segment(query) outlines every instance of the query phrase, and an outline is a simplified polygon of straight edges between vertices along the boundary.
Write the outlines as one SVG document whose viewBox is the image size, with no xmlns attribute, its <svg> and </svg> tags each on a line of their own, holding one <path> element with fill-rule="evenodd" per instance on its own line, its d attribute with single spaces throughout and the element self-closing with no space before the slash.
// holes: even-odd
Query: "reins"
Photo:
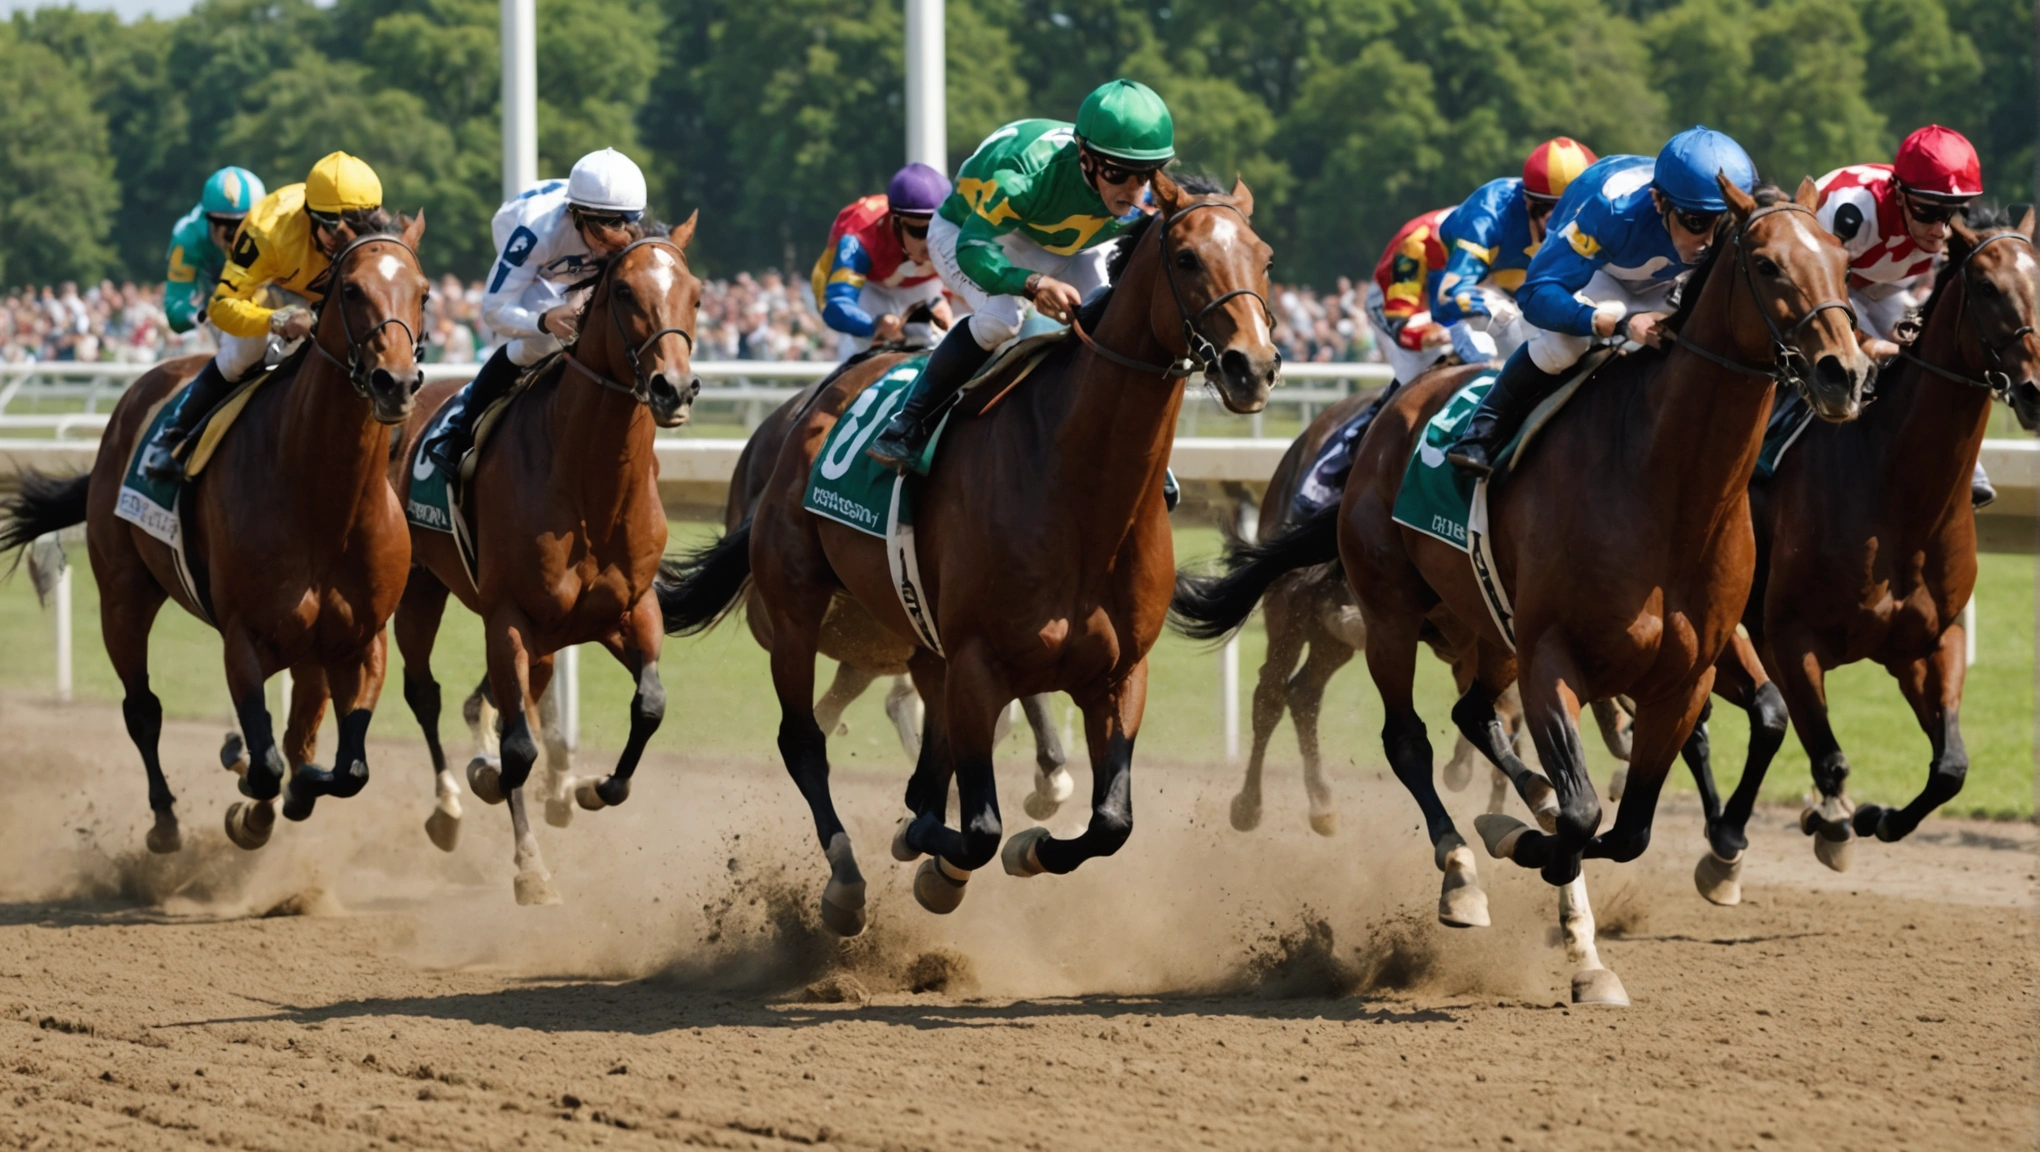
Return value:
<svg viewBox="0 0 2040 1152">
<path fill-rule="evenodd" d="M 605 307 L 632 370 L 634 385 L 628 385 L 591 369 L 574 354 L 579 348 L 579 338 L 564 357 L 566 363 L 597 384 L 630 396 L 641 404 L 650 406 L 650 382 L 643 365 L 643 356 L 668 335 L 678 335 L 685 341 L 691 355 L 696 343 L 692 333 L 682 327 L 672 326 L 659 329 L 634 347 L 626 331 L 612 291 Z M 616 252 L 606 263 L 597 281 L 598 291 L 603 287 L 630 252 L 647 245 L 659 245 L 672 249 L 685 269 L 684 252 L 664 236 L 651 236 L 638 239 Z"/>
<path fill-rule="evenodd" d="M 1272 310 L 1259 292 L 1251 288 L 1239 288 L 1219 295 L 1193 314 L 1186 303 L 1173 271 L 1168 236 L 1176 223 L 1201 208 L 1221 208 L 1233 211 L 1246 221 L 1246 216 L 1237 206 L 1220 200 L 1201 200 L 1183 207 L 1176 212 L 1160 219 L 1156 230 L 1158 255 L 1183 327 L 1186 351 L 1182 358 L 1165 364 L 1154 364 L 1129 357 L 1102 346 L 1083 328 L 1078 316 L 1072 313 L 1069 325 L 1080 341 L 1092 352 L 1111 363 L 1138 372 L 1170 379 L 1184 378 L 1196 372 L 1200 365 L 1208 377 L 1219 373 L 1220 351 L 1202 334 L 1199 324 L 1213 311 L 1237 296 L 1249 296 L 1261 304 L 1272 328 L 1274 324 Z"/>
<path fill-rule="evenodd" d="M 345 260 L 358 249 L 374 243 L 394 244 L 411 255 L 413 262 L 417 262 L 417 253 L 400 237 L 379 233 L 355 238 L 332 257 L 326 272 L 313 284 L 326 283 L 319 289 L 323 298 L 334 301 L 347 346 L 347 358 L 344 362 L 324 348 L 315 330 L 310 341 L 315 352 L 344 373 L 351 387 L 364 399 L 373 399 L 367 380 L 374 369 L 365 367 L 360 355 L 367 343 L 383 328 L 393 324 L 402 329 L 412 346 L 414 357 L 418 344 L 416 333 L 400 317 L 390 316 L 375 324 L 357 340 L 352 331 L 344 298 L 326 289 L 343 282 L 341 269 Z"/>
<path fill-rule="evenodd" d="M 1832 309 L 1841 310 L 1849 319 L 1851 332 L 1855 330 L 1856 314 L 1846 300 L 1817 303 L 1787 328 L 1781 330 L 1758 294 L 1750 267 L 1747 243 L 1750 227 L 1765 216 L 1785 212 L 1815 213 L 1794 201 L 1786 201 L 1753 211 L 1734 231 L 1733 242 L 1736 262 L 1744 283 L 1771 337 L 1773 360 L 1769 366 L 1747 364 L 1703 347 L 1680 331 L 1674 334 L 1677 345 L 1711 363 L 1744 374 L 1765 377 L 1806 394 L 1809 390 L 1805 355 L 1791 342 L 1823 312 Z"/>
<path fill-rule="evenodd" d="M 2015 239 L 2032 247 L 2032 239 L 2015 230 L 1996 233 L 1981 240 L 1968 252 L 1952 274 L 1962 283 L 1963 295 L 1958 321 L 1964 319 L 1968 321 L 1980 347 L 1989 355 L 1993 363 L 2003 363 L 2003 350 L 2037 330 L 2033 325 L 2023 325 L 2002 342 L 1994 343 L 1983 334 L 1981 322 L 1969 308 L 1970 292 L 1967 274 L 1969 264 L 1985 247 L 1999 240 Z M 1900 349 L 1899 358 L 1944 379 L 1985 390 L 1995 398 L 2009 404 L 2012 398 L 2012 382 L 2008 373 L 1998 370 L 1986 370 L 1982 379 L 1976 379 L 1929 362 L 1914 354 L 1909 347 Z"/>
</svg>

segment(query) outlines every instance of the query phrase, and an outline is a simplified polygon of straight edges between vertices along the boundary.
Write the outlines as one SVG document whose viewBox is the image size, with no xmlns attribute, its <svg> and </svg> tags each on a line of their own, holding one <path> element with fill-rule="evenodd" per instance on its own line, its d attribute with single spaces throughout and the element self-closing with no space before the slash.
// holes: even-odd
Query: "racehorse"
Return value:
<svg viewBox="0 0 2040 1152">
<path fill-rule="evenodd" d="M 215 626 L 222 635 L 226 678 L 240 726 L 222 760 L 245 759 L 239 788 L 254 804 L 234 803 L 226 814 L 226 833 L 243 849 L 260 848 L 272 833 L 278 796 L 287 819 L 304 820 L 319 796 L 354 797 L 368 781 L 365 737 L 385 672 L 384 624 L 398 604 L 411 554 L 402 513 L 384 475 L 392 427 L 409 415 L 418 384 L 417 339 L 429 286 L 415 251 L 426 225 L 422 214 L 354 239 L 336 254 L 320 284 L 323 300 L 309 344 L 253 394 L 205 469 L 184 489 L 180 500 L 186 556 L 201 600 L 185 592 L 171 547 L 114 514 L 133 448 L 163 401 L 202 367 L 203 357 L 185 357 L 153 368 L 124 393 L 112 412 L 91 474 L 67 480 L 27 476 L 0 530 L 0 549 L 84 520 L 108 655 L 124 689 L 123 716 L 147 772 L 154 824 L 146 839 L 151 852 L 172 853 L 182 845 L 174 799 L 159 762 L 162 705 L 149 687 L 148 637 L 166 597 Z M 264 695 L 265 680 L 286 669 L 294 678 L 286 731 L 279 751 Z M 334 770 L 311 763 L 328 696 L 341 717 Z"/>
<path fill-rule="evenodd" d="M 538 754 L 526 706 L 545 692 L 558 649 L 586 642 L 601 643 L 635 678 L 629 736 L 612 775 L 574 788 L 574 799 L 589 811 L 624 802 L 642 752 L 664 716 L 665 696 L 657 665 L 664 633 L 652 588 L 668 536 L 653 444 L 655 428 L 684 425 L 700 383 L 690 365 L 701 285 L 684 258 L 699 213 L 669 232 L 647 222 L 625 248 L 601 260 L 572 347 L 552 360 L 501 413 L 473 467 L 471 488 L 476 574 L 471 580 L 450 533 L 413 527 L 412 544 L 417 560 L 394 622 L 404 666 L 404 696 L 425 732 L 440 799 L 428 828 L 438 846 L 450 851 L 458 808 L 447 801 L 457 794 L 437 732 L 441 701 L 429 662 L 449 590 L 485 622 L 489 699 L 500 712 L 500 769 L 480 757 L 469 765 L 469 786 L 491 805 L 508 799 L 518 868 L 514 888 L 519 904 L 558 902 L 529 825 L 522 790 Z M 416 441 L 458 386 L 449 382 L 426 390 L 389 467 L 392 486 L 408 500 Z"/>
<path fill-rule="evenodd" d="M 1187 583 L 1175 600 L 1178 614 L 1206 636 L 1238 626 L 1276 574 L 1337 556 L 1361 605 L 1369 667 L 1385 704 L 1384 744 L 1389 761 L 1422 810 L 1444 880 L 1440 916 L 1446 924 L 1484 923 L 1486 910 L 1468 850 L 1431 785 L 1431 746 L 1411 696 L 1416 650 L 1427 626 L 1475 665 L 1474 683 L 1452 711 L 1458 729 L 1511 777 L 1526 803 L 1549 814 L 1550 835 L 1501 814 L 1475 820 L 1490 854 L 1536 868 L 1557 887 L 1577 1002 L 1628 1003 L 1619 980 L 1599 962 L 1580 867 L 1583 855 L 1630 861 L 1645 849 L 1664 774 L 1692 731 L 1747 597 L 1755 552 L 1746 495 L 1777 379 L 1804 388 L 1819 416 L 1838 421 L 1857 416 L 1869 372 L 1846 300 L 1846 253 L 1816 220 L 1811 180 L 1791 200 L 1766 187 L 1761 202 L 1721 179 L 1731 212 L 1668 325 L 1677 333 L 1669 351 L 1620 357 L 1589 378 L 1494 498 L 1491 542 L 1500 582 L 1515 610 L 1512 638 L 1492 616 L 1465 551 L 1394 523 L 1391 513 L 1414 443 L 1428 421 L 1479 368 L 1437 373 L 1389 403 L 1361 444 L 1340 508 L 1304 521 L 1267 544 L 1238 550 L 1228 575 Z M 1575 718 L 1581 703 L 1621 695 L 1637 704 L 1628 787 L 1613 829 L 1600 835 L 1601 806 L 1586 772 Z M 1509 749 L 1492 702 L 1509 683 L 1519 681 L 1533 741 L 1550 781 L 1531 773 Z"/>
<path fill-rule="evenodd" d="M 1243 183 L 1230 192 L 1157 174 L 1153 187 L 1156 212 L 1130 229 L 1113 264 L 1114 290 L 1074 318 L 1079 341 L 1062 344 L 983 416 L 953 420 L 914 515 L 922 587 L 946 655 L 918 646 L 908 666 L 928 709 L 923 742 L 892 851 L 903 862 L 928 854 L 915 880 L 916 897 L 933 912 L 956 908 L 969 875 L 999 855 L 1003 831 L 992 770 L 995 723 L 1012 698 L 1068 690 L 1082 711 L 1093 773 L 1092 816 L 1082 835 L 1060 840 L 1038 826 L 1011 837 L 1001 859 L 1011 875 L 1066 874 L 1090 858 L 1116 853 L 1133 831 L 1131 761 L 1145 702 L 1147 655 L 1164 623 L 1175 567 L 1163 485 L 1186 376 L 1200 367 L 1230 410 L 1248 414 L 1264 407 L 1279 366 L 1265 301 L 1270 250 L 1251 229 L 1252 196 Z M 845 374 L 824 393 L 782 448 L 754 518 L 691 559 L 662 597 L 669 631 L 697 630 L 715 622 L 753 578 L 772 633 L 771 666 L 782 715 L 777 742 L 812 815 L 832 874 L 820 900 L 823 920 L 837 933 L 855 935 L 865 924 L 864 882 L 829 790 L 825 738 L 813 715 L 815 659 L 829 607 L 840 590 L 902 639 L 917 635 L 895 593 L 884 542 L 803 511 L 802 496 L 825 434 L 861 391 L 900 361 L 883 355 Z M 960 829 L 944 826 L 951 772 L 960 788 Z"/>
<path fill-rule="evenodd" d="M 896 677 L 884 708 L 910 760 L 919 758 L 921 706 L 906 674 L 914 645 L 894 635 L 845 596 L 834 600 L 820 635 L 820 652 L 839 662 L 832 683 L 815 705 L 816 722 L 825 734 L 842 734 L 841 715 L 880 675 Z M 725 508 L 725 531 L 734 531 L 751 518 L 765 492 L 780 451 L 796 422 L 834 375 L 790 397 L 762 421 L 747 440 L 736 464 Z M 1020 701 L 1036 741 L 1037 787 L 1025 802 L 1032 809 L 1045 808 L 1043 820 L 1073 793 L 1073 784 L 1065 766 L 1066 758 L 1044 694 Z M 772 648 L 769 620 L 754 587 L 747 593 L 747 621 L 755 639 L 768 653 Z"/>
<path fill-rule="evenodd" d="M 2033 394 L 2040 364 L 2032 211 L 2016 224 L 1983 212 L 1953 222 L 1950 251 L 1925 308 L 1922 335 L 1877 378 L 1876 400 L 1853 425 L 1810 425 L 1782 459 L 1774 477 L 1750 490 L 1758 557 L 1755 585 L 1743 618 L 1777 684 L 1809 759 L 1820 800 L 1801 815 L 1819 859 L 1837 871 L 1847 868 L 1854 836 L 1900 840 L 1962 787 L 1968 763 L 1958 719 L 1966 663 L 1961 611 L 1973 594 L 1977 569 L 1975 520 L 1968 483 L 1984 437 L 1993 395 L 2010 403 Z M 1932 746 L 1927 785 L 1905 808 L 1852 804 L 1844 792 L 1849 766 L 1826 716 L 1825 672 L 1869 658 L 1892 673 Z"/>
<path fill-rule="evenodd" d="M 1261 599 L 1267 644 L 1253 699 L 1251 751 L 1240 791 L 1229 804 L 1231 826 L 1243 832 L 1258 828 L 1262 812 L 1262 776 L 1269 743 L 1285 709 L 1293 715 L 1302 759 L 1311 828 L 1324 836 L 1337 834 L 1338 816 L 1331 785 L 1322 768 L 1317 723 L 1327 682 L 1365 645 L 1365 624 L 1341 571 L 1330 563 L 1282 575 L 1271 584 Z M 1382 396 L 1382 388 L 1349 395 L 1327 407 L 1286 450 L 1266 488 L 1255 539 L 1269 541 L 1297 516 L 1299 490 L 1327 442 Z M 1596 701 L 1593 708 L 1605 743 L 1616 760 L 1628 760 L 1629 735 L 1615 701 Z M 1450 790 L 1462 791 L 1471 783 L 1477 751 L 1462 734 L 1439 776 Z M 1512 689 L 1498 699 L 1512 747 L 1520 751 L 1522 719 L 1518 694 Z M 1507 776 L 1494 768 L 1488 811 L 1501 812 L 1508 785 Z M 1619 799 L 1623 769 L 1618 769 L 1610 798 Z M 1463 664 L 1455 667 L 1455 676 L 1462 678 L 1471 673 Z"/>
</svg>

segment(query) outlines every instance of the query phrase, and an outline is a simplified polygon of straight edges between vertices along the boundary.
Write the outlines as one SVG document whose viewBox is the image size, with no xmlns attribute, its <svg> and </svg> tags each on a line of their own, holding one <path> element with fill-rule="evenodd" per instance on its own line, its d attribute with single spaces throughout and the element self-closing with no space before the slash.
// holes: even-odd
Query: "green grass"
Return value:
<svg viewBox="0 0 2040 1152">
<path fill-rule="evenodd" d="M 1986 555 L 1981 558 L 1979 660 L 1968 677 L 1962 723 L 1972 762 L 1968 783 L 1949 811 L 2021 818 L 2033 814 L 2033 678 L 2034 560 L 2024 556 Z M 773 757 L 777 715 L 765 657 L 740 622 L 732 619 L 704 638 L 669 641 L 661 663 L 670 708 L 654 746 L 682 752 Z M 1856 665 L 1829 678 L 1834 723 L 1855 768 L 1850 792 L 1859 800 L 1902 802 L 1915 795 L 1924 777 L 1928 746 L 1888 674 L 1873 665 Z M 1152 654 L 1150 691 L 1140 743 L 1141 761 L 1151 765 L 1223 759 L 1217 653 L 1168 633 Z M 152 647 L 153 682 L 170 716 L 230 721 L 218 642 L 211 630 L 172 606 L 159 620 Z M 1336 777 L 1383 771 L 1380 706 L 1362 663 L 1357 660 L 1336 676 L 1327 693 L 1321 728 L 1327 762 Z M 23 575 L 0 587 L 0 688 L 48 694 L 54 682 L 52 626 Z M 622 668 L 592 646 L 583 654 L 582 741 L 589 748 L 615 748 L 625 736 L 631 685 Z M 478 620 L 451 603 L 434 667 L 450 701 L 444 731 L 456 750 L 466 747 L 452 703 L 480 678 L 483 665 Z M 832 742 L 832 757 L 841 768 L 900 771 L 901 758 L 875 688 L 846 714 L 852 732 Z M 81 698 L 118 701 L 120 692 L 99 640 L 96 591 L 88 568 L 76 572 L 76 691 Z M 1448 717 L 1453 690 L 1445 666 L 1427 656 L 1420 661 L 1417 699 L 1441 761 L 1453 742 Z M 1741 712 L 1721 707 L 1714 720 L 1714 744 L 1724 789 L 1738 779 L 1747 730 Z M 1794 801 L 1809 788 L 1806 760 L 1795 737 L 1790 737 L 1765 786 L 1768 799 Z M 401 700 L 395 652 L 376 734 L 404 738 L 416 728 Z M 1241 636 L 1242 723 L 1266 641 L 1257 619 Z M 1292 729 L 1285 722 L 1272 743 L 1273 787 L 1290 787 L 1298 757 Z M 1218 552 L 1216 532 L 1190 528 L 1177 534 L 1178 561 L 1195 564 Z M 674 548 L 706 538 L 707 525 L 675 524 Z M 1585 740 L 1598 779 L 1611 765 L 1596 739 Z M 1671 786 L 1690 789 L 1690 779 L 1675 769 Z M 84 565 L 83 546 L 72 546 L 73 560 Z"/>
</svg>

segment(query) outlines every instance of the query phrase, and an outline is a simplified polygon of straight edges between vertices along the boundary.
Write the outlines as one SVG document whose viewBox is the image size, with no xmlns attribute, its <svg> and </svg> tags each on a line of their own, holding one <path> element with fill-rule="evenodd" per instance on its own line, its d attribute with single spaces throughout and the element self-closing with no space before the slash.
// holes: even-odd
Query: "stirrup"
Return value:
<svg viewBox="0 0 2040 1152">
<path fill-rule="evenodd" d="M 157 443 L 145 447 L 140 471 L 149 479 L 158 483 L 185 483 L 189 478 L 182 463 L 177 459 L 173 449 L 168 445 Z"/>
<path fill-rule="evenodd" d="M 925 448 L 925 441 L 914 435 L 893 436 L 882 432 L 867 446 L 866 455 L 880 465 L 898 472 L 906 472 Z"/>
<path fill-rule="evenodd" d="M 1480 477 L 1492 476 L 1494 468 L 1485 445 L 1477 441 L 1458 443 L 1446 452 L 1445 460 L 1460 472 Z"/>
</svg>

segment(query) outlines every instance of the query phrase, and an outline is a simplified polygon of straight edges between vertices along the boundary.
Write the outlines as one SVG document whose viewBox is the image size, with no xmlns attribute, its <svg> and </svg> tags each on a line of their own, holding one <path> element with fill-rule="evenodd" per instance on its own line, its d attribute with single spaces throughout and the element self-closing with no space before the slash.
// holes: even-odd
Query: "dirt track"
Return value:
<svg viewBox="0 0 2040 1152">
<path fill-rule="evenodd" d="M 873 886 L 873 929 L 846 946 L 818 932 L 809 911 L 825 872 L 802 806 L 774 765 L 648 761 L 630 805 L 540 832 L 566 906 L 523 910 L 512 904 L 507 819 L 471 799 L 459 852 L 440 855 L 420 831 L 430 794 L 421 745 L 378 743 L 371 788 L 243 855 L 216 830 L 232 781 L 215 767 L 216 728 L 181 724 L 166 733 L 166 763 L 184 815 L 187 849 L 164 861 L 141 853 L 145 789 L 115 708 L 56 709 L 0 697 L 7 809 L 0 816 L 0 1142 L 22 1147 L 487 1147 L 690 1142 L 725 1147 L 1050 1148 L 1180 1147 L 2032 1147 L 2036 1126 L 2032 827 L 1934 820 L 1904 846 L 1863 845 L 1849 874 L 1822 871 L 1782 810 L 1761 813 L 1741 908 L 1713 909 L 1692 892 L 1698 811 L 1670 804 L 1649 857 L 1625 870 L 1590 867 L 1606 959 L 1637 1002 L 1631 1009 L 1566 1009 L 1564 952 L 1547 941 L 1556 901 L 1533 875 L 1481 861 L 1496 926 L 1455 934 L 1430 919 L 1437 883 L 1410 804 L 1391 780 L 1339 779 L 1346 829 L 1329 841 L 1309 833 L 1293 774 L 1272 772 L 1266 822 L 1250 836 L 1227 827 L 1228 771 L 1150 765 L 1136 771 L 1138 830 L 1123 855 L 1062 879 L 979 874 L 961 911 L 943 920 L 920 911 L 885 848 L 903 774 L 842 772 L 837 793 Z M 1027 776 L 1016 764 L 1002 795 L 1013 828 Z M 1470 814 L 1480 788 L 1451 800 Z"/>
</svg>

